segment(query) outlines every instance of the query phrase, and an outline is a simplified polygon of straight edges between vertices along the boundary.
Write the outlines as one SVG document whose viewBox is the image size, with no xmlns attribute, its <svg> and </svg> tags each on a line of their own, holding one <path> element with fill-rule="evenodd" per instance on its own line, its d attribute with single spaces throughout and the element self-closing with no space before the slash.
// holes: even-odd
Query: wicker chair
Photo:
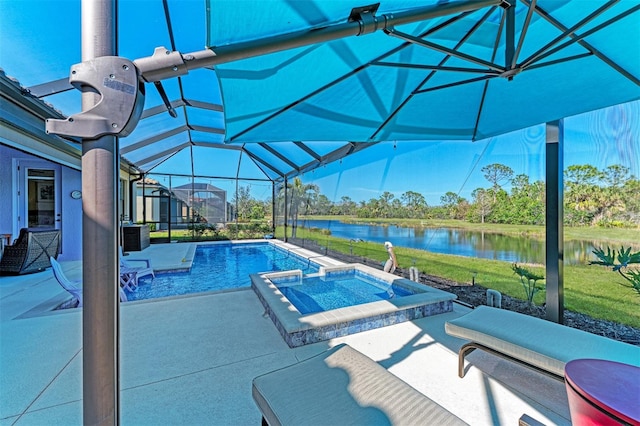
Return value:
<svg viewBox="0 0 640 426">
<path fill-rule="evenodd" d="M 13 275 L 24 274 L 42 271 L 50 266 L 50 257 L 56 259 L 60 251 L 60 231 L 56 229 L 22 228 L 18 238 L 13 245 L 6 246 L 2 257 L 0 260 L 0 273 Z"/>
</svg>

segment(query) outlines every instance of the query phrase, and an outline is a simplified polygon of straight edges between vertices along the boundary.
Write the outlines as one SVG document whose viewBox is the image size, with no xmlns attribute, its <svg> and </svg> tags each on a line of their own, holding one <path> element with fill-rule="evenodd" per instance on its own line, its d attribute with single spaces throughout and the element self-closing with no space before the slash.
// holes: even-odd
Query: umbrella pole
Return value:
<svg viewBox="0 0 640 426">
<path fill-rule="evenodd" d="M 115 425 L 119 423 L 119 321 L 118 226 L 117 207 L 119 175 L 119 162 L 118 136 L 106 135 L 96 138 L 83 138 L 82 143 L 83 258 L 83 303 L 82 322 L 83 344 L 83 423 L 94 425 Z M 115 55 L 116 51 L 116 2 L 111 0 L 83 0 L 81 5 L 82 17 L 82 55 L 84 62 L 99 57 Z M 102 99 L 94 93 L 88 92 L 82 96 L 83 112 L 91 109 Z"/>
</svg>

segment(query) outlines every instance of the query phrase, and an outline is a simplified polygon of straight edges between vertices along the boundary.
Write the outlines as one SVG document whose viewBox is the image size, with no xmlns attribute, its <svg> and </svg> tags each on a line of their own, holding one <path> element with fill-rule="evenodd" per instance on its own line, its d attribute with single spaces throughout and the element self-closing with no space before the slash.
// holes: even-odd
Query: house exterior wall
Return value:
<svg viewBox="0 0 640 426">
<path fill-rule="evenodd" d="M 12 185 L 12 158 L 14 150 L 4 145 L 0 144 L 0 234 L 7 234 L 12 233 L 12 212 L 13 208 Z"/>
<path fill-rule="evenodd" d="M 65 166 L 60 164 L 59 190 L 61 206 L 60 226 L 62 246 L 59 260 L 78 260 L 82 258 L 82 227 L 77 225 L 82 221 L 82 199 L 74 200 L 70 195 L 72 191 L 81 189 L 81 171 Z M 51 165 L 58 165 L 58 163 L 21 151 L 0 143 L 0 234 L 11 234 L 12 242 L 18 235 L 19 231 L 16 227 L 18 210 L 15 183 L 15 174 L 14 165 L 15 161 L 37 161 Z"/>
<path fill-rule="evenodd" d="M 82 173 L 82 151 L 80 143 L 70 143 L 45 131 L 45 120 L 51 118 L 65 118 L 62 114 L 40 100 L 25 93 L 21 85 L 7 76 L 0 70 L 0 171 L 0 234 L 10 234 L 10 240 L 17 238 L 21 227 L 27 226 L 31 219 L 29 207 L 33 201 L 24 200 L 29 191 L 24 191 L 18 195 L 23 186 L 29 187 L 28 169 L 50 169 L 54 171 L 55 181 L 55 196 L 52 201 L 55 206 L 51 214 L 53 225 L 61 229 L 61 251 L 60 260 L 82 260 L 82 199 L 75 199 L 70 195 L 74 191 L 81 191 Z M 119 196 L 119 200 L 114 200 L 118 205 L 120 219 L 125 220 L 129 213 L 129 192 L 130 166 L 124 161 L 119 172 L 120 183 L 124 187 Z M 38 204 L 46 199 L 34 200 Z"/>
<path fill-rule="evenodd" d="M 81 173 L 80 171 L 68 168 L 63 166 L 61 183 L 62 191 L 62 221 L 63 237 L 62 241 L 63 251 L 63 255 L 62 260 L 77 260 L 82 259 L 82 226 L 78 226 L 82 221 L 82 199 L 73 199 L 70 194 L 75 190 L 81 190 L 82 186 Z"/>
</svg>

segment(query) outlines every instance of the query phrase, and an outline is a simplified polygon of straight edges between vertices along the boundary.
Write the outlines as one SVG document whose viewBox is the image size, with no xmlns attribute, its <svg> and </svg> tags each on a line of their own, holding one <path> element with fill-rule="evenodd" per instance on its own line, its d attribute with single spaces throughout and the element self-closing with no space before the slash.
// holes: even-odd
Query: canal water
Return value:
<svg viewBox="0 0 640 426">
<path fill-rule="evenodd" d="M 356 241 L 360 240 L 383 243 L 390 240 L 395 246 L 408 247 L 438 253 L 492 259 L 512 262 L 545 264 L 545 242 L 523 236 L 510 236 L 492 233 L 446 228 L 399 227 L 394 225 L 382 226 L 344 223 L 337 220 L 301 220 L 299 226 L 307 228 L 329 229 L 332 236 Z M 596 259 L 592 252 L 595 247 L 604 247 L 606 243 L 600 244 L 596 241 L 566 241 L 564 248 L 564 259 L 567 264 L 583 264 Z"/>
</svg>

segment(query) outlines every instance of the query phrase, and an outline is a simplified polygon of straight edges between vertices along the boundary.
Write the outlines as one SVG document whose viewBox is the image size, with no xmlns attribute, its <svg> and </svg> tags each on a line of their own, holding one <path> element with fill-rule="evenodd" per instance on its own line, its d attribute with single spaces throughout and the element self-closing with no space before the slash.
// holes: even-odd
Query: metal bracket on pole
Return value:
<svg viewBox="0 0 640 426">
<path fill-rule="evenodd" d="M 97 104 L 89 110 L 70 116 L 66 120 L 56 119 L 46 119 L 46 133 L 93 139 L 106 135 L 115 135 L 122 137 L 129 135 L 136 126 L 143 111 L 145 94 L 144 84 L 139 78 L 138 71 L 132 62 L 124 58 L 112 56 L 103 56 L 71 66 L 69 83 L 82 92 L 97 92 L 101 97 Z"/>
<path fill-rule="evenodd" d="M 356 35 L 358 36 L 372 33 L 378 30 L 377 19 L 375 15 L 381 3 L 377 3 L 371 5 L 353 8 L 348 19 L 348 22 L 358 22 L 360 26 L 360 31 Z"/>
<path fill-rule="evenodd" d="M 164 47 L 156 47 L 152 56 L 138 59 L 133 61 L 140 72 L 142 78 L 147 82 L 154 82 L 187 74 L 188 70 L 182 55 L 177 51 L 170 51 Z"/>
</svg>

